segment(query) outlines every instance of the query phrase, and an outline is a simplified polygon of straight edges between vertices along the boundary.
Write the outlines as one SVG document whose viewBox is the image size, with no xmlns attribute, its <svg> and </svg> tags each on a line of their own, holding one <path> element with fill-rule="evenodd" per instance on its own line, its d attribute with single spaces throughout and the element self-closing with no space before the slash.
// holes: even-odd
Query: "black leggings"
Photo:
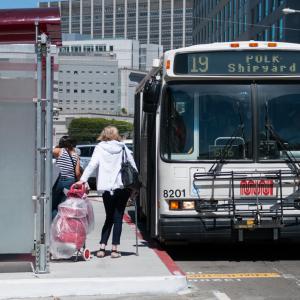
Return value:
<svg viewBox="0 0 300 300">
<path fill-rule="evenodd" d="M 116 189 L 112 195 L 107 191 L 104 192 L 102 196 L 106 214 L 105 222 L 102 229 L 102 233 L 101 237 L 100 244 L 105 244 L 106 246 L 113 226 L 114 225 L 113 231 L 112 244 L 115 245 L 120 245 L 120 239 L 122 228 L 123 217 L 126 205 L 130 195 L 130 191 L 126 189 Z"/>
</svg>

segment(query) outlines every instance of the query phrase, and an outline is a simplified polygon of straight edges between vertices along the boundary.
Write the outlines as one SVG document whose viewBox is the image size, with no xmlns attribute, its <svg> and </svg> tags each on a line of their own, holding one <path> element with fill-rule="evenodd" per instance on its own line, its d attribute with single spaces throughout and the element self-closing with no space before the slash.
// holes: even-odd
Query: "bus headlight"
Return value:
<svg viewBox="0 0 300 300">
<path fill-rule="evenodd" d="M 183 201 L 182 204 L 182 209 L 185 209 L 190 210 L 195 209 L 195 202 L 193 201 Z"/>
<path fill-rule="evenodd" d="M 169 200 L 169 209 L 172 210 L 191 210 L 195 209 L 195 201 L 193 200 Z"/>
<path fill-rule="evenodd" d="M 172 210 L 178 210 L 180 208 L 179 201 L 177 200 L 170 200 L 169 203 L 169 209 Z"/>
</svg>

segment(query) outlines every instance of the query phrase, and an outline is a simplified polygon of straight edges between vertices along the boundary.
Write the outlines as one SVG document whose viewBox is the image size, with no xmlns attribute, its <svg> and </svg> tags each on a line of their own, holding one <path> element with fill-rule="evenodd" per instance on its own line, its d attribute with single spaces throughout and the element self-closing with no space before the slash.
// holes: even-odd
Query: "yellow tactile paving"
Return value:
<svg viewBox="0 0 300 300">
<path fill-rule="evenodd" d="M 187 279 L 209 279 L 222 278 L 220 279 L 229 278 L 276 278 L 280 277 L 280 274 L 278 273 L 228 273 L 230 274 L 222 273 L 213 273 L 209 274 L 187 274 Z"/>
</svg>

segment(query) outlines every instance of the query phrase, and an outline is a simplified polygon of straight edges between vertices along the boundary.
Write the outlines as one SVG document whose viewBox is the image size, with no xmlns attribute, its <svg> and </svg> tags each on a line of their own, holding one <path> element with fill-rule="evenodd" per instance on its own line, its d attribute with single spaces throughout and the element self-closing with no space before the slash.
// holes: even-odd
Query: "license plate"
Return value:
<svg viewBox="0 0 300 300">
<path fill-rule="evenodd" d="M 244 180 L 240 181 L 240 196 L 245 197 L 261 196 L 262 197 L 273 197 L 274 192 L 273 194 L 274 185 L 273 180 Z"/>
</svg>

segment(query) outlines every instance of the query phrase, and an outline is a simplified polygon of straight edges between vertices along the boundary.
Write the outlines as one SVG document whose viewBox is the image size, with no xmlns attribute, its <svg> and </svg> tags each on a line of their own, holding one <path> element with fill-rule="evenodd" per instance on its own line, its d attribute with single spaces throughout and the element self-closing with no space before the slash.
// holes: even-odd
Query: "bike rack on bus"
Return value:
<svg viewBox="0 0 300 300">
<path fill-rule="evenodd" d="M 223 212 L 222 219 L 225 213 L 227 218 L 230 218 L 231 224 L 233 230 L 238 230 L 238 237 L 239 241 L 243 241 L 243 230 L 247 229 L 251 230 L 258 229 L 273 229 L 273 236 L 274 240 L 278 240 L 279 229 L 285 226 L 285 217 L 300 217 L 294 213 L 290 212 L 300 208 L 300 201 L 299 178 L 289 170 L 267 170 L 265 171 L 240 171 L 220 172 L 216 173 L 210 172 L 195 172 L 193 178 L 193 186 L 197 193 L 199 199 L 196 203 L 196 210 L 200 213 L 205 213 L 207 218 L 207 212 L 212 212 L 212 218 L 221 217 L 213 212 Z M 241 188 L 243 181 L 248 182 L 248 186 L 245 187 L 247 191 L 254 188 L 254 195 L 237 196 L 237 190 Z M 260 194 L 271 187 L 276 189 L 275 195 L 267 199 Z M 283 187 L 293 187 L 293 192 L 286 197 L 283 197 Z M 228 189 L 228 197 L 216 195 L 218 189 Z M 263 208 L 262 202 L 266 202 L 266 200 L 271 200 L 276 203 L 271 205 L 269 209 Z M 204 188 L 207 188 L 205 197 L 200 194 Z M 211 194 L 208 196 L 207 190 L 211 190 Z M 249 205 L 254 207 L 249 209 Z"/>
</svg>

